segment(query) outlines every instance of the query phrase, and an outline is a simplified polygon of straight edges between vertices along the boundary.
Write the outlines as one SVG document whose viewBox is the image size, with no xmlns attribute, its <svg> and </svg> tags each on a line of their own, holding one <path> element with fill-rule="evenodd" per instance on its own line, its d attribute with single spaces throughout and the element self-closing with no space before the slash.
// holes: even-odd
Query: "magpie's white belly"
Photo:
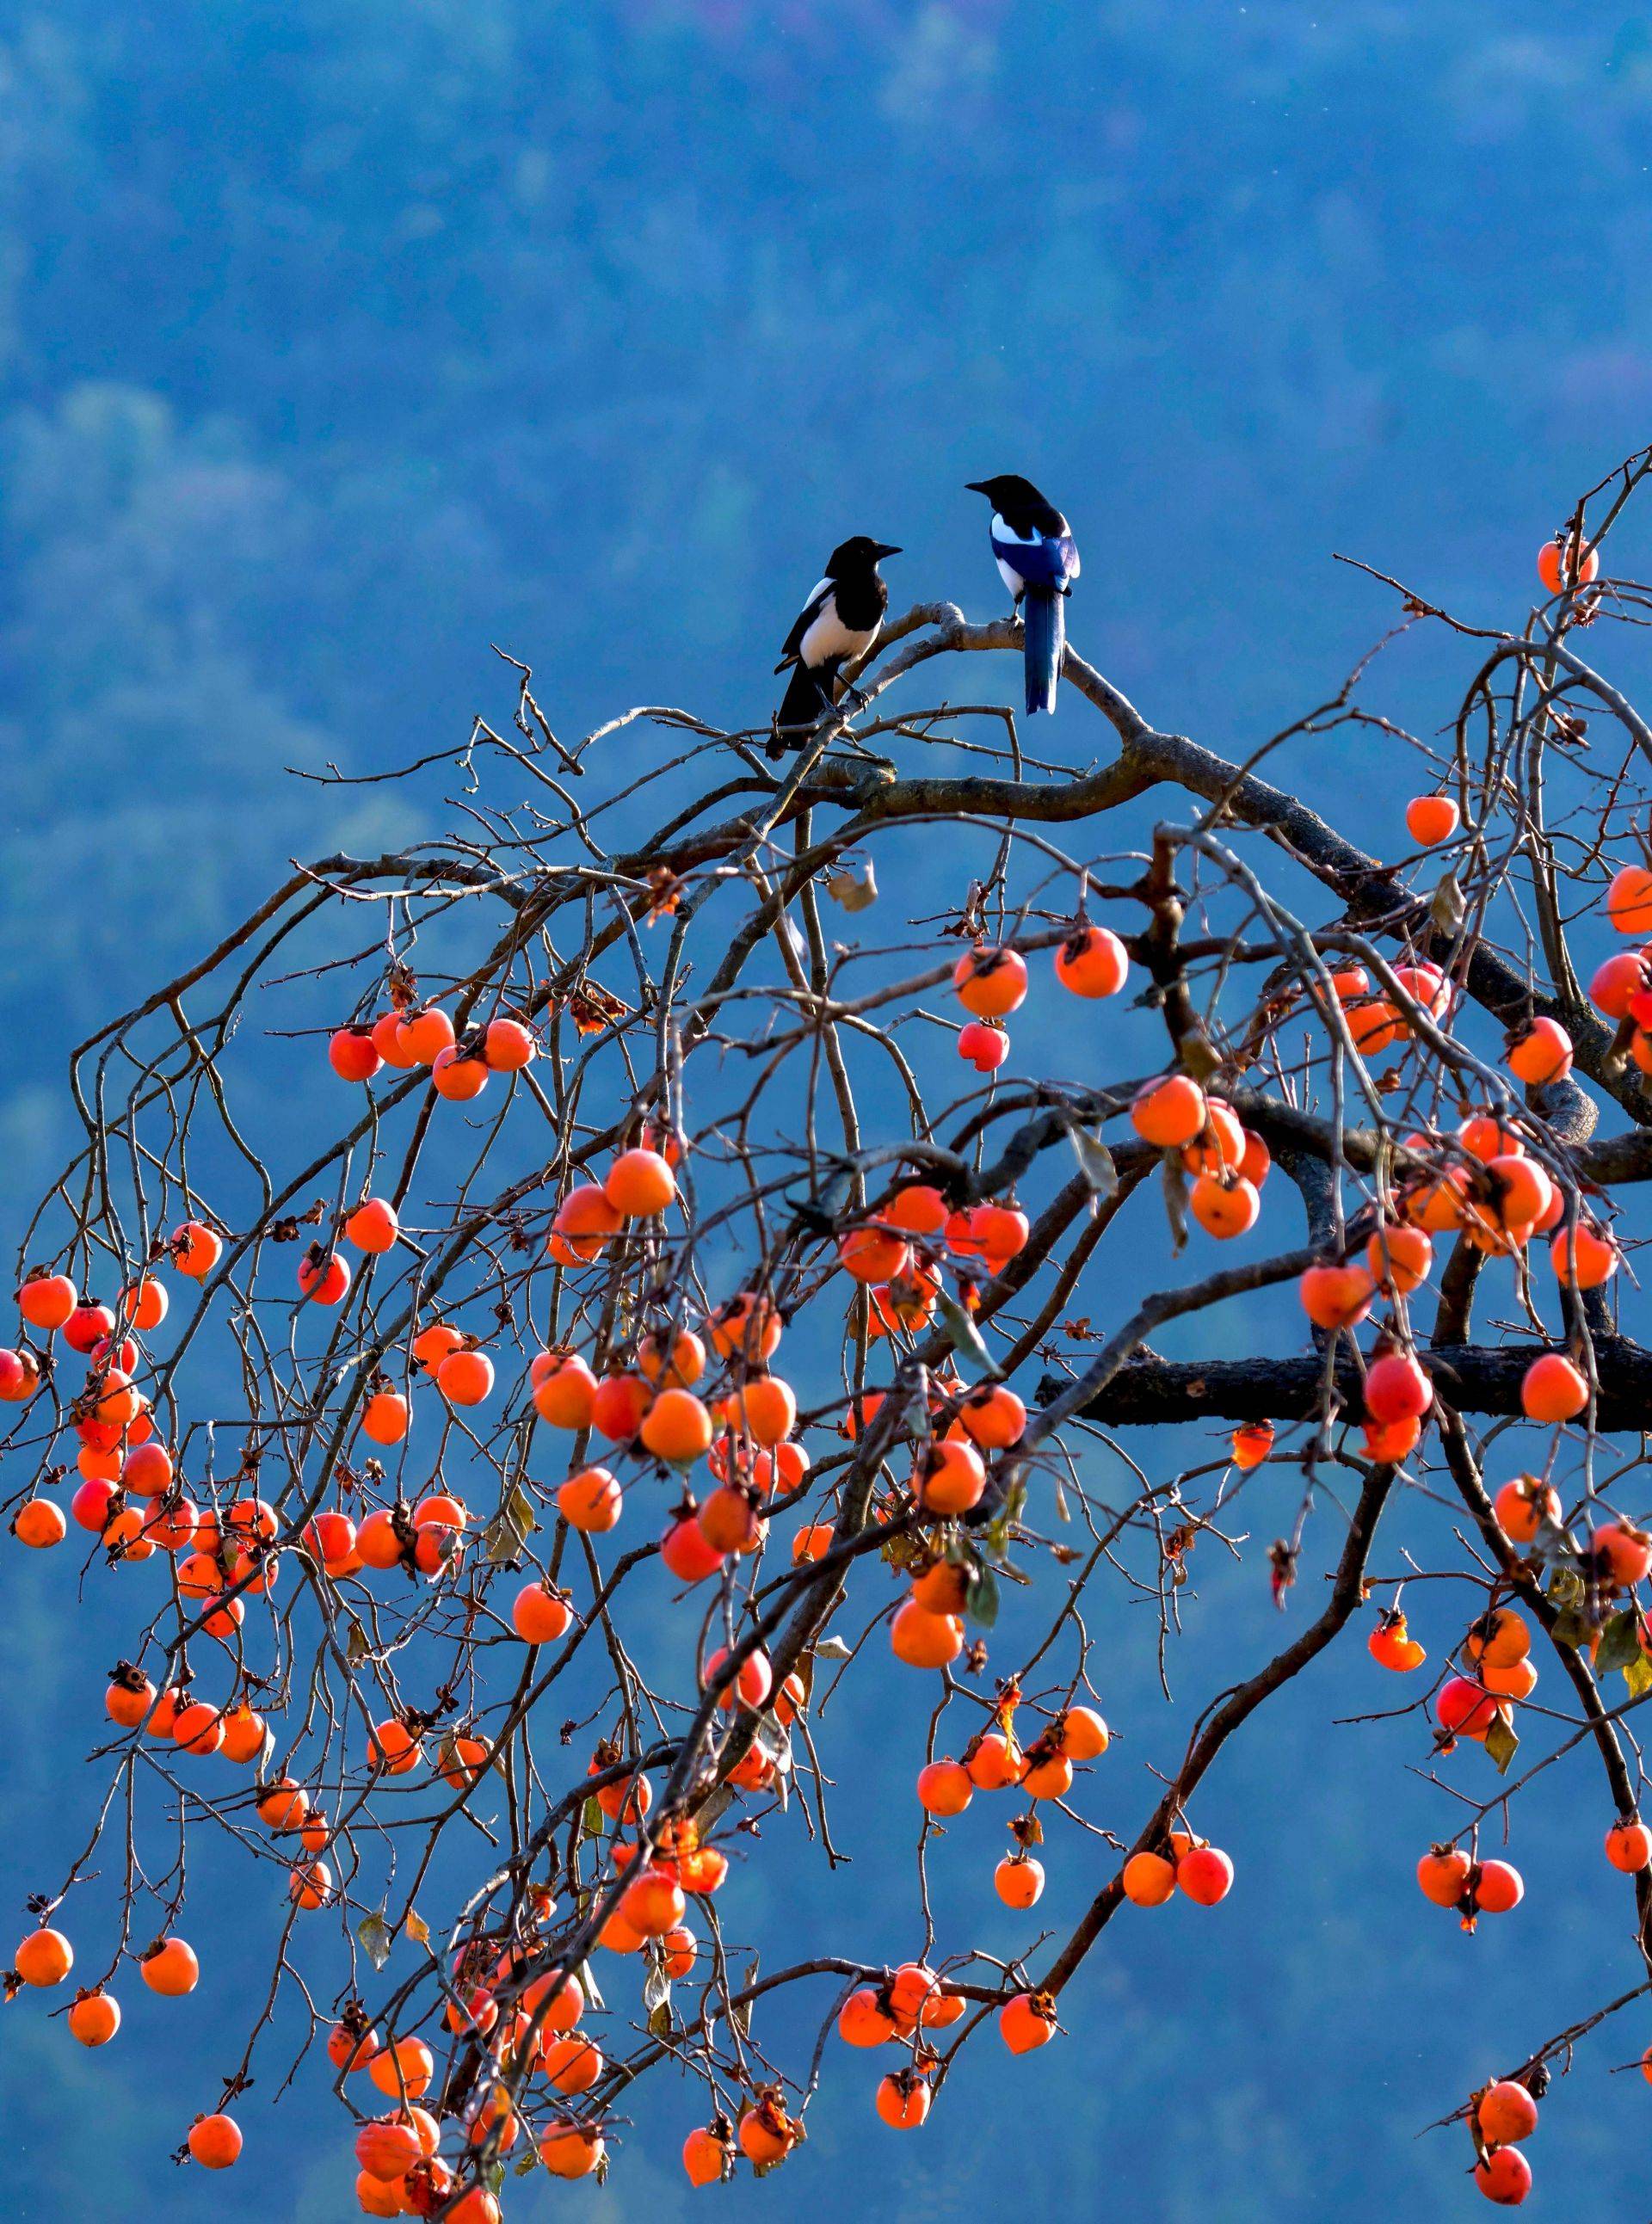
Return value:
<svg viewBox="0 0 1652 2224">
<path fill-rule="evenodd" d="M 877 629 L 857 630 L 846 627 L 839 616 L 835 599 L 829 599 L 805 631 L 800 643 L 800 659 L 807 667 L 814 668 L 834 658 L 845 661 L 861 654 L 875 640 Z"/>
<path fill-rule="evenodd" d="M 996 557 L 998 570 L 1007 587 L 1014 597 L 1019 598 L 1025 591 L 1026 582 L 1021 574 L 1001 554 Z"/>
</svg>

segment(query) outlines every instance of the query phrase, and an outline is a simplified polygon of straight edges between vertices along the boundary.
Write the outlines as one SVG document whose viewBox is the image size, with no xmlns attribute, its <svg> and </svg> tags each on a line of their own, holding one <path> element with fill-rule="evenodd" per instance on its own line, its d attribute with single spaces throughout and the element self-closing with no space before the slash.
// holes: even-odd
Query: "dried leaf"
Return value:
<svg viewBox="0 0 1652 2224">
<path fill-rule="evenodd" d="M 1161 1164 L 1161 1178 L 1174 1250 L 1178 1253 L 1185 1247 L 1187 1240 L 1187 1187 L 1179 1153 L 1166 1152 Z"/>
<path fill-rule="evenodd" d="M 1096 1202 L 1104 1201 L 1117 1193 L 1118 1179 L 1116 1165 L 1110 1149 L 1098 1137 L 1092 1135 L 1074 1122 L 1067 1127 L 1067 1136 L 1082 1173 Z"/>
<path fill-rule="evenodd" d="M 1652 1661 L 1649 1661 L 1644 1654 L 1637 1654 L 1636 1660 L 1625 1665 L 1623 1673 L 1630 1697 L 1638 1698 L 1652 1689 Z"/>
<path fill-rule="evenodd" d="M 870 907 L 877 901 L 878 894 L 872 862 L 869 858 L 861 870 L 846 862 L 828 877 L 826 883 L 828 894 L 845 911 L 857 913 Z"/>
<path fill-rule="evenodd" d="M 1431 899 L 1430 913 L 1434 926 L 1444 934 L 1453 937 L 1461 928 L 1466 917 L 1466 905 L 1453 870 L 1447 870 L 1438 884 Z"/>
<path fill-rule="evenodd" d="M 389 1959 L 392 1947 L 392 1934 L 382 1912 L 370 1912 L 361 1919 L 357 1928 L 358 1941 L 376 1969 L 382 1972 Z"/>
<path fill-rule="evenodd" d="M 1178 1062 L 1183 1071 L 1202 1085 L 1220 1069 L 1223 1061 L 1201 1028 L 1196 1026 L 1182 1037 L 1178 1047 Z"/>
<path fill-rule="evenodd" d="M 430 1936 L 428 1926 L 415 1910 L 410 1910 L 405 1920 L 404 1928 L 408 1936 L 418 1944 L 427 1946 Z"/>
<path fill-rule="evenodd" d="M 520 1485 L 514 1486 L 484 1534 L 484 1548 L 490 1564 L 499 1565 L 516 1558 L 529 1535 L 538 1526 L 531 1502 Z"/>
<path fill-rule="evenodd" d="M 851 1656 L 851 1647 L 841 1638 L 833 1635 L 825 1637 L 817 1641 L 813 1648 L 816 1659 L 834 1662 L 847 1661 Z"/>
</svg>

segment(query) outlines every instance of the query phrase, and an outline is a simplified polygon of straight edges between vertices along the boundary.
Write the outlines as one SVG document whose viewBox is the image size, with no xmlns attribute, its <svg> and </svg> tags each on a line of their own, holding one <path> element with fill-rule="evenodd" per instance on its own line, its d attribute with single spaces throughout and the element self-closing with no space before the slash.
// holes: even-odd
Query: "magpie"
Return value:
<svg viewBox="0 0 1652 2224">
<path fill-rule="evenodd" d="M 785 739 L 782 729 L 811 728 L 834 701 L 840 667 L 869 649 L 879 632 L 888 605 L 888 588 L 877 568 L 880 559 L 902 553 L 899 548 L 858 534 L 838 546 L 788 635 L 775 673 L 790 669 L 791 674 L 768 746 L 768 755 L 775 759 L 801 741 L 799 733 Z"/>
<path fill-rule="evenodd" d="M 1080 570 L 1079 554 L 1067 520 L 1028 479 L 1009 473 L 967 485 L 991 502 L 991 545 L 1001 574 L 1023 619 L 1026 710 L 1029 713 L 1054 711 L 1065 643 L 1064 601 Z"/>
</svg>

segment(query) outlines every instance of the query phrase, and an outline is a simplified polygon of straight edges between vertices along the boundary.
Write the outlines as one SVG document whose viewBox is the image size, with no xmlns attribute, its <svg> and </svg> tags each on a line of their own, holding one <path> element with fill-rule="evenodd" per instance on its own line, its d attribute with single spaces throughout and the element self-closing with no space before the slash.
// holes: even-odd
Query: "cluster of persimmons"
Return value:
<svg viewBox="0 0 1652 2224">
<path fill-rule="evenodd" d="M 158 1430 L 142 1381 L 177 1279 L 204 1284 L 225 1257 L 224 1233 L 193 1217 L 180 1224 L 111 1305 L 82 1292 L 68 1272 L 32 1272 L 17 1293 L 22 1334 L 0 1357 L 0 1397 L 27 1406 L 48 1381 L 61 1397 L 68 1354 L 85 1362 L 85 1384 L 60 1406 L 77 1477 L 65 1507 L 50 1490 L 31 1490 L 11 1522 L 21 1544 L 49 1550 L 77 1526 L 120 1568 L 161 1557 L 181 1616 L 217 1648 L 199 1681 L 157 1685 L 141 1666 L 122 1661 L 104 1695 L 108 1720 L 130 1737 L 251 1772 L 250 1811 L 277 1847 L 290 1849 L 289 1902 L 305 1914 L 335 1904 L 334 1823 L 311 1787 L 274 1764 L 277 1728 L 257 1707 L 244 1646 L 249 1603 L 274 1595 L 290 1554 L 312 1583 L 345 1589 L 402 1575 L 436 1586 L 457 1579 L 477 1543 L 471 1511 L 451 1490 L 313 1511 L 295 1529 L 256 1491 L 199 1503 Z M 747 1289 L 698 1321 L 650 1327 L 594 1365 L 572 1345 L 529 1354 L 523 1388 L 540 1431 L 574 1448 L 554 1505 L 567 1531 L 598 1538 L 626 1519 L 628 1476 L 670 1475 L 680 1492 L 657 1539 L 658 1556 L 680 1587 L 705 1585 L 765 1545 L 771 1502 L 802 1501 L 811 1468 L 792 1387 L 775 1367 L 783 1323 L 772 1298 Z M 528 1938 L 463 1937 L 453 1954 L 444 2026 L 487 2060 L 459 2121 L 459 2155 L 443 2157 L 441 2120 L 423 2106 L 439 2074 L 433 2047 L 418 2034 L 381 2035 L 352 2001 L 326 2043 L 340 2078 L 361 2073 L 390 2108 L 365 2120 L 356 2142 L 358 2199 L 369 2215 L 445 2214 L 474 2224 L 498 2213 L 495 2190 L 465 2176 L 473 2157 L 509 2155 L 535 2108 L 512 2081 L 531 2072 L 554 2103 L 535 2136 L 538 2158 L 554 2176 L 584 2177 L 604 2164 L 601 2119 L 577 2113 L 606 2066 L 573 1968 L 545 1971 L 557 1911 L 544 1892 L 532 1901 Z M 1021 1440 L 1027 1409 L 1008 1386 L 937 1374 L 907 1503 L 922 1543 L 909 1595 L 892 1615 L 889 1640 L 897 1660 L 933 1671 L 958 1659 L 976 1560 L 959 1526 L 988 1489 L 988 1462 Z M 912 1181 L 835 1239 L 845 1287 L 864 1294 L 870 1337 L 912 1336 L 929 1324 L 948 1268 L 965 1290 L 1004 1268 L 1027 1242 L 1029 1219 L 1010 1200 L 951 1207 L 939 1186 Z M 618 1890 L 595 1942 L 608 1952 L 650 1955 L 668 1978 L 687 1978 L 704 1951 L 687 1912 L 725 1882 L 729 1860 L 680 1813 L 636 1841 L 655 1801 L 649 1775 L 625 1766 L 619 1740 L 602 1740 L 587 1764 Z M 1013 1685 L 962 1760 L 934 1760 L 919 1774 L 918 1799 L 931 1817 L 957 1816 L 980 1790 L 1060 1800 L 1109 1741 L 1095 1709 L 1074 1703 L 1018 1734 Z M 338 1031 L 327 1046 L 332 1071 L 353 1084 L 423 1068 L 437 1096 L 465 1102 L 538 1056 L 533 1027 L 503 1016 L 465 1041 L 434 1003 Z M 599 1273 L 611 1249 L 677 1208 L 680 1140 L 655 1121 L 593 1181 L 567 1186 L 552 1213 L 544 1248 L 564 1273 Z M 489 1343 L 439 1311 L 408 1336 L 404 1367 L 375 1366 L 354 1417 L 368 1458 L 404 1444 L 419 1383 L 460 1417 L 486 1407 L 500 1390 Z M 934 2059 L 922 2034 L 958 2021 L 966 2000 L 920 1962 L 848 1995 L 838 2026 L 850 2044 L 902 2044 L 907 2063 L 877 2085 L 877 2113 L 902 2129 L 924 2121 Z M 422 1771 L 461 1796 L 473 1791 L 498 1758 L 487 1736 L 394 1714 L 372 1722 L 359 1760 L 365 1785 Z M 334 1236 L 304 1248 L 294 1275 L 299 1301 L 324 1313 L 344 1306 L 364 1265 L 394 1252 L 402 1235 L 396 1204 L 370 1193 L 341 1215 Z M 690 2132 L 682 2162 L 697 2184 L 725 2176 L 737 2152 L 761 2167 L 781 2161 L 801 2132 L 775 2084 L 757 2082 L 737 2120 Z M 722 1714 L 784 1731 L 807 1696 L 795 1670 L 776 1685 L 766 1652 L 748 1646 L 725 1676 L 726 1646 L 706 1651 L 700 1674 Z M 979 947 L 959 963 L 957 991 L 967 1014 L 1002 1039 L 1001 1018 L 1027 995 L 1028 968 L 1015 949 Z M 543 1574 L 522 1582 L 497 1610 L 529 1655 L 563 1640 L 580 1620 L 571 1592 Z M 1138 1856 L 1130 1889 L 1145 1905 L 1179 1887 L 1208 1905 L 1231 1880 L 1226 1858 L 1180 1834 L 1174 1864 Z M 1056 977 L 1081 997 L 1116 993 L 1129 968 L 1116 936 L 1085 923 L 1056 951 Z M 44 1923 L 16 1949 L 13 1989 L 64 1987 L 75 1963 L 68 1934 Z M 200 1974 L 194 1950 L 171 1928 L 132 1957 L 143 1985 L 167 1998 L 188 1994 Z M 1012 2052 L 1044 2044 L 1056 2027 L 1048 1996 L 1023 1991 L 1004 2000 L 997 2021 Z M 75 1993 L 68 2028 L 88 2047 L 116 2038 L 122 2009 L 110 1979 Z M 187 2152 L 211 2169 L 237 2161 L 242 2132 L 224 2111 L 200 2113 L 187 2134 Z M 993 1873 L 997 1896 L 1012 1909 L 1030 1908 L 1043 1889 L 1043 1867 L 1020 1840 Z M 769 1791 L 790 1755 L 753 1736 L 726 1770 L 738 1792 Z M 790 1545 L 794 1565 L 821 1560 L 834 1543 L 831 1520 L 803 1519 Z M 874 1422 L 884 1393 L 865 1392 L 840 1425 L 850 1439 Z M 1166 1869 L 1167 1884 L 1143 1888 L 1144 1862 Z"/>
</svg>

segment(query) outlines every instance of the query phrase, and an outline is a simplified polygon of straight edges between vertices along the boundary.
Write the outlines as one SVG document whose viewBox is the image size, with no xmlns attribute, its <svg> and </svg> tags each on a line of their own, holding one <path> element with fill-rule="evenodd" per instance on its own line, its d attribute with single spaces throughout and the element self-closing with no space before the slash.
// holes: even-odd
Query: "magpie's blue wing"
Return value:
<svg viewBox="0 0 1652 2224">
<path fill-rule="evenodd" d="M 994 555 L 1030 588 L 1061 589 L 1079 573 L 1079 551 L 1071 534 L 1033 534 L 1025 540 L 1005 530 L 997 521 L 991 537 Z"/>
</svg>

